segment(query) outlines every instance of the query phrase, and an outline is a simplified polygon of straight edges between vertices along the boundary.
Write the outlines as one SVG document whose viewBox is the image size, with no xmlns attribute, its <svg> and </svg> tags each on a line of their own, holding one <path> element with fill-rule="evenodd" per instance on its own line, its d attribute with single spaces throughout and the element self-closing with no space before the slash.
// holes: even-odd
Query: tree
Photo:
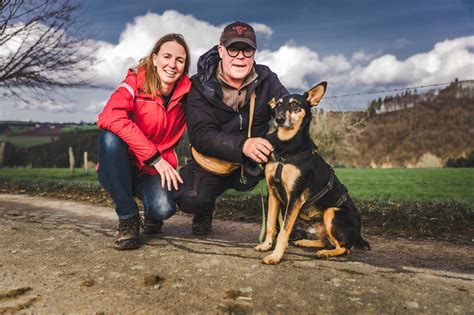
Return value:
<svg viewBox="0 0 474 315">
<path fill-rule="evenodd" d="M 84 87 L 90 85 L 84 73 L 95 61 L 92 53 L 94 48 L 89 40 L 85 36 L 84 28 L 80 21 L 82 11 L 80 2 L 69 0 L 0 0 L 0 92 L 5 96 L 28 102 L 28 99 L 54 99 L 55 91 L 59 88 Z"/>
<path fill-rule="evenodd" d="M 367 119 L 366 114 L 362 113 L 348 112 L 327 112 L 322 109 L 317 109 L 311 122 L 310 135 L 318 147 L 319 151 L 324 158 L 331 163 L 337 165 L 342 165 L 358 154 L 353 144 L 360 138 L 362 130 Z"/>
</svg>

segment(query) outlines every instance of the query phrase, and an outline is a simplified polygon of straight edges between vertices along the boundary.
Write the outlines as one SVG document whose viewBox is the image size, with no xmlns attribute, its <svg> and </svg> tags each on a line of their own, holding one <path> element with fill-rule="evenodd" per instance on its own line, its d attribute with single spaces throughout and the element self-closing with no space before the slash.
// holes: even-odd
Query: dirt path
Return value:
<svg viewBox="0 0 474 315">
<path fill-rule="evenodd" d="M 310 251 L 290 246 L 283 262 L 277 266 L 267 266 L 259 263 L 264 254 L 253 250 L 260 225 L 216 220 L 213 234 L 207 238 L 197 238 L 190 235 L 190 216 L 176 215 L 165 223 L 163 235 L 144 238 L 142 247 L 137 251 L 119 252 L 111 247 L 116 220 L 115 212 L 111 209 L 81 203 L 20 195 L 0 195 L 0 314 L 24 310 L 37 313 L 169 313 L 293 313 L 378 314 L 383 313 L 472 314 L 474 307 L 474 246 L 419 240 L 393 239 L 368 235 L 373 251 L 354 251 L 348 256 L 327 260 L 315 259 Z"/>
</svg>

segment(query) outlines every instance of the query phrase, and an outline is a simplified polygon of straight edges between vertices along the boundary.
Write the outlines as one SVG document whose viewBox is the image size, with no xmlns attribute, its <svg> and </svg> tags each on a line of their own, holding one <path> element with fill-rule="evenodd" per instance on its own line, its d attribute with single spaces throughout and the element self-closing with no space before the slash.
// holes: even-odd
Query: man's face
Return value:
<svg viewBox="0 0 474 315">
<path fill-rule="evenodd" d="M 234 43 L 226 48 L 220 44 L 218 47 L 219 55 L 222 60 L 222 65 L 223 75 L 226 80 L 238 86 L 240 86 L 245 78 L 250 72 L 253 66 L 255 54 L 254 53 L 249 57 L 248 57 L 253 49 L 252 47 L 244 43 Z M 232 56 L 238 51 L 237 55 L 233 58 Z"/>
</svg>

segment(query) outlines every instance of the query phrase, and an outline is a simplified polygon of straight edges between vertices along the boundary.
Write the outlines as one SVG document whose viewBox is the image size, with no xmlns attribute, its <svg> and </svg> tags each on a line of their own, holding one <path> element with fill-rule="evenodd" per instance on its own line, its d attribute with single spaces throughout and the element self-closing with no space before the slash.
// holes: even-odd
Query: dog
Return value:
<svg viewBox="0 0 474 315">
<path fill-rule="evenodd" d="M 261 261 L 265 264 L 278 264 L 287 248 L 289 236 L 298 217 L 311 226 L 319 239 L 315 240 L 304 239 L 294 242 L 297 246 L 321 248 L 316 253 L 317 257 L 325 258 L 338 256 L 348 253 L 353 246 L 370 250 L 370 244 L 361 237 L 361 221 L 359 213 L 345 187 L 336 177 L 332 168 L 318 153 L 316 146 L 310 137 L 311 108 L 317 106 L 324 95 L 327 87 L 327 82 L 321 82 L 302 95 L 296 94 L 289 95 L 277 100 L 273 99 L 268 103 L 275 121 L 276 131 L 267 135 L 267 139 L 273 145 L 274 150 L 265 166 L 265 176 L 268 189 L 268 214 L 265 241 L 254 248 L 258 251 L 268 251 L 272 249 L 276 228 L 277 217 L 280 209 L 285 210 L 283 222 L 276 240 L 276 244 L 273 252 Z"/>
</svg>

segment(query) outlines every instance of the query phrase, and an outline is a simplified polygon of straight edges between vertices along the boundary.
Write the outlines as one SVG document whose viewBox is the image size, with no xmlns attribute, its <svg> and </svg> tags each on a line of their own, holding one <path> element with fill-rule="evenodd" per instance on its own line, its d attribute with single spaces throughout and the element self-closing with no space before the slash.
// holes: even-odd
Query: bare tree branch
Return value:
<svg viewBox="0 0 474 315">
<path fill-rule="evenodd" d="M 0 0 L 0 88 L 8 95 L 14 98 L 22 98 L 25 93 L 31 98 L 39 99 L 45 97 L 50 99 L 53 91 L 58 88 L 81 88 L 92 86 L 86 75 L 89 68 L 95 61 L 91 41 L 86 37 L 81 20 L 82 7 L 78 0 Z"/>
</svg>

